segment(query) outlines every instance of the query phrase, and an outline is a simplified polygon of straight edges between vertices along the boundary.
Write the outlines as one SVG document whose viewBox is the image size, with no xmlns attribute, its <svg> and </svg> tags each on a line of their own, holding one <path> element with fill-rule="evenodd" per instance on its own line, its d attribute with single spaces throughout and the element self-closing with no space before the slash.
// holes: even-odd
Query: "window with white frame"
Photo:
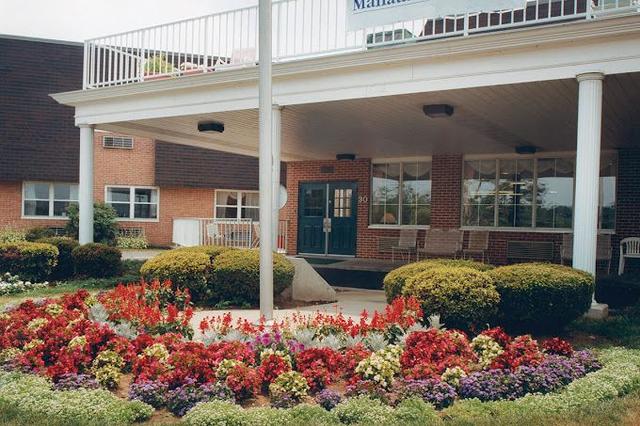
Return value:
<svg viewBox="0 0 640 426">
<path fill-rule="evenodd" d="M 106 203 L 114 208 L 118 217 L 122 219 L 141 220 L 154 220 L 158 219 L 159 201 L 159 189 L 150 187 L 107 186 L 106 189 Z"/>
<path fill-rule="evenodd" d="M 259 221 L 259 193 L 254 191 L 216 191 L 215 198 L 215 217 L 219 219 L 251 219 L 256 222 Z"/>
<path fill-rule="evenodd" d="M 78 185 L 66 183 L 30 182 L 23 183 L 23 216 L 28 217 L 44 217 L 63 218 L 67 216 L 67 210 L 70 204 L 77 204 L 78 200 Z"/>
<path fill-rule="evenodd" d="M 431 162 L 425 161 L 410 161 L 406 162 L 373 163 L 372 168 L 372 181 L 370 225 L 406 225 L 410 226 L 429 225 L 431 220 Z"/>
<path fill-rule="evenodd" d="M 462 226 L 481 227 L 560 229 L 571 229 L 573 221 L 575 158 L 570 156 L 565 157 L 465 160 L 464 167 L 462 205 Z M 601 161 L 600 180 L 599 229 L 615 229 L 615 217 L 617 158 L 614 154 L 603 154 Z"/>
</svg>

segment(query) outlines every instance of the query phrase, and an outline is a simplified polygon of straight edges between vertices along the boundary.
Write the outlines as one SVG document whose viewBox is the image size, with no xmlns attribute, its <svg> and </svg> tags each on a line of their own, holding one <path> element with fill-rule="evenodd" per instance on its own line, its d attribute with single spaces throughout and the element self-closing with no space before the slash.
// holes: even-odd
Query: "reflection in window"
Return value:
<svg viewBox="0 0 640 426">
<path fill-rule="evenodd" d="M 352 199 L 353 193 L 352 189 L 334 189 L 333 211 L 333 217 L 340 218 L 350 218 L 352 215 Z"/>
<path fill-rule="evenodd" d="M 114 208 L 119 218 L 126 219 L 158 219 L 158 207 L 159 201 L 157 188 L 125 187 L 107 187 L 107 204 Z"/>
<path fill-rule="evenodd" d="M 600 183 L 599 218 L 599 223 L 600 229 L 615 229 L 616 211 L 616 189 L 617 163 L 617 157 L 614 155 L 607 155 L 602 158 L 600 172 Z"/>
<path fill-rule="evenodd" d="M 216 191 L 215 217 L 229 219 L 251 219 L 257 223 L 259 220 L 259 193 L 250 191 Z"/>
<path fill-rule="evenodd" d="M 70 204 L 77 204 L 78 198 L 78 185 L 73 184 L 59 183 L 25 182 L 23 188 L 23 208 L 24 216 L 35 217 L 66 217 L 68 208 Z"/>
<path fill-rule="evenodd" d="M 536 190 L 536 200 L 537 204 L 536 217 L 536 226 L 542 228 L 571 228 L 573 215 L 574 183 L 574 177 L 575 163 L 573 159 L 559 159 L 542 159 L 538 160 L 538 176 Z"/>
<path fill-rule="evenodd" d="M 499 160 L 499 167 L 498 211 L 498 226 L 505 227 L 532 227 L 533 185 L 533 180 L 534 172 L 533 160 Z"/>
<path fill-rule="evenodd" d="M 496 160 L 483 160 L 481 161 L 466 161 L 464 167 L 463 194 L 463 221 L 466 226 L 495 226 L 496 177 Z"/>
<path fill-rule="evenodd" d="M 372 169 L 372 194 L 370 223 L 376 225 L 429 225 L 431 216 L 431 162 L 414 162 L 373 164 Z"/>
</svg>

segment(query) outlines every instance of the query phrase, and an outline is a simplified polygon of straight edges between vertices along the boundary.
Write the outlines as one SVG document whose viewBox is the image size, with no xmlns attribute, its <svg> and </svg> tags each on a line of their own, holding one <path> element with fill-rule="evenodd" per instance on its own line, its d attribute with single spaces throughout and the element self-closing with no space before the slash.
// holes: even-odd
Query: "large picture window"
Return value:
<svg viewBox="0 0 640 426">
<path fill-rule="evenodd" d="M 375 163 L 372 167 L 372 188 L 370 225 L 404 225 L 408 226 L 429 225 L 431 217 L 431 163 L 423 161 L 414 162 L 382 163 Z"/>
<path fill-rule="evenodd" d="M 463 209 L 463 226 L 478 227 L 561 229 L 571 229 L 573 222 L 575 159 L 570 157 L 541 158 L 532 159 L 466 160 L 464 167 L 462 211 Z M 606 154 L 601 158 L 600 185 L 599 221 L 600 229 L 615 229 L 615 216 L 617 159 L 615 155 Z"/>
<path fill-rule="evenodd" d="M 78 184 L 58 183 L 34 182 L 25 182 L 23 185 L 23 215 L 26 217 L 43 217 L 62 218 L 67 216 L 67 210 L 70 204 L 77 204 L 78 200 Z"/>
<path fill-rule="evenodd" d="M 144 187 L 112 186 L 106 188 L 106 202 L 115 209 L 118 217 L 122 219 L 139 220 L 158 220 L 159 192 L 158 188 Z"/>
<path fill-rule="evenodd" d="M 252 191 L 216 191 L 215 202 L 215 217 L 221 219 L 251 219 L 257 223 L 259 220 L 259 193 Z"/>
</svg>

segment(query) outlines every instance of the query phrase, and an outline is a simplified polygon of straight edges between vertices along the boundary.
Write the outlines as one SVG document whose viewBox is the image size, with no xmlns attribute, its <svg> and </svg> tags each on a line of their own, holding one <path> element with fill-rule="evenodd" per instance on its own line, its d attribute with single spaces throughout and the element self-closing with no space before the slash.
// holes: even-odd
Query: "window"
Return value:
<svg viewBox="0 0 640 426">
<path fill-rule="evenodd" d="M 372 164 L 372 192 L 370 225 L 429 225 L 431 216 L 431 162 L 414 162 Z"/>
<path fill-rule="evenodd" d="M 259 220 L 259 193 L 248 191 L 216 191 L 215 200 L 215 218 L 242 219 L 251 219 L 257 223 Z"/>
<path fill-rule="evenodd" d="M 143 187 L 106 187 L 106 202 L 115 209 L 118 217 L 122 219 L 145 220 L 154 220 L 158 219 L 159 191 L 157 188 Z"/>
<path fill-rule="evenodd" d="M 78 200 L 78 184 L 58 183 L 32 182 L 25 182 L 23 186 L 23 215 L 26 217 L 50 217 L 59 218 L 67 216 L 67 209 L 71 203 L 77 204 Z"/>
<path fill-rule="evenodd" d="M 573 222 L 575 159 L 570 157 L 554 158 L 482 160 L 467 160 L 464 165 L 462 212 L 464 226 L 518 228 L 571 229 Z M 599 217 L 600 229 L 615 229 L 615 215 L 617 160 L 615 155 L 604 154 L 601 161 Z"/>
<path fill-rule="evenodd" d="M 105 135 L 103 138 L 103 148 L 120 149 L 133 149 L 133 137 L 120 136 Z"/>
</svg>

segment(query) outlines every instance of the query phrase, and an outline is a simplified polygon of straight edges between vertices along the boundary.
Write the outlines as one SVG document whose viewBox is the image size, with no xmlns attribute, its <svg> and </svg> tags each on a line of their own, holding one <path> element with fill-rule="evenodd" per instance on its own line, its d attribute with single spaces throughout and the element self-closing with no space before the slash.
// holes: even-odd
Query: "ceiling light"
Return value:
<svg viewBox="0 0 640 426">
<path fill-rule="evenodd" d="M 206 122 L 202 122 L 198 123 L 198 131 L 203 132 L 210 132 L 223 133 L 225 129 L 225 127 L 224 123 L 219 122 L 215 121 L 204 121 Z"/>
<path fill-rule="evenodd" d="M 534 154 L 538 151 L 537 147 L 530 145 L 526 145 L 524 146 L 519 146 L 515 148 L 515 150 L 517 154 Z"/>
<path fill-rule="evenodd" d="M 454 113 L 454 107 L 450 105 L 444 104 L 435 104 L 433 105 L 424 105 L 423 110 L 426 115 L 431 118 L 444 118 L 452 116 Z"/>
<path fill-rule="evenodd" d="M 351 153 L 343 153 L 341 154 L 337 154 L 336 156 L 336 160 L 341 161 L 353 161 L 356 159 L 356 155 Z"/>
</svg>

